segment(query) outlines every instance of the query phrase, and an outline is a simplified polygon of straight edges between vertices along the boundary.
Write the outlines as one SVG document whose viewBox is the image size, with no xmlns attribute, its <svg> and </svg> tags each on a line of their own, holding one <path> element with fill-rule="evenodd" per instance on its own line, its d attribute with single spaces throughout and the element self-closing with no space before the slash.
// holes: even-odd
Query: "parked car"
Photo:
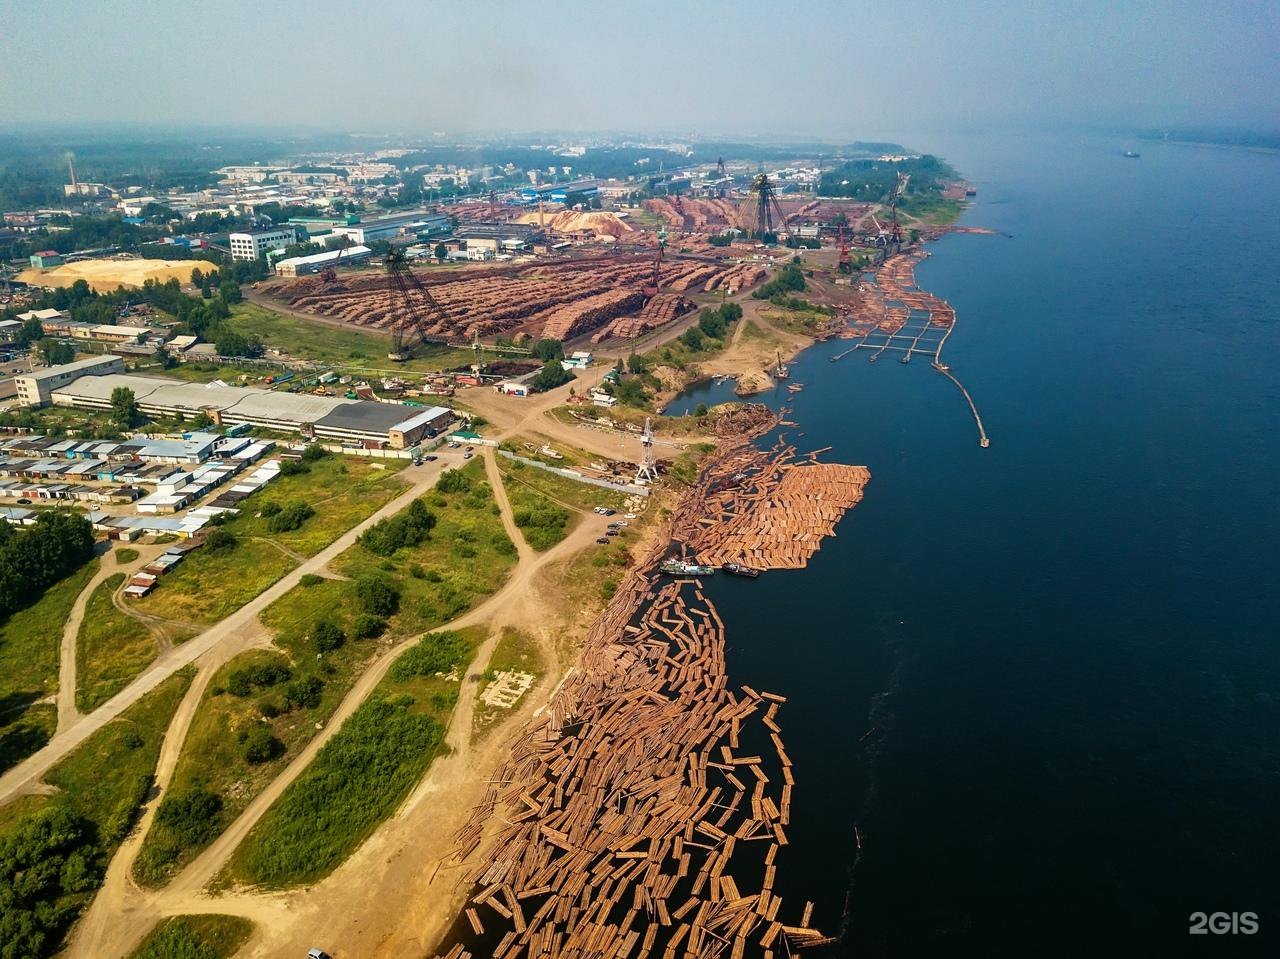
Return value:
<svg viewBox="0 0 1280 959">
<path fill-rule="evenodd" d="M 470 445 L 469 445 L 465 447 L 467 453 L 468 452 L 472 452 L 474 451 L 474 447 Z"/>
<path fill-rule="evenodd" d="M 606 508 L 603 515 L 610 516 L 616 515 L 617 510 Z"/>
<path fill-rule="evenodd" d="M 17 504 L 23 506 L 32 504 L 32 500 L 26 497 L 17 499 Z"/>
<path fill-rule="evenodd" d="M 429 462 L 435 462 L 440 458 L 434 454 L 427 454 L 422 457 L 422 461 Z"/>
<path fill-rule="evenodd" d="M 637 518 L 637 514 L 633 513 L 625 513 L 625 518 L 629 520 Z"/>
<path fill-rule="evenodd" d="M 608 545 L 611 541 L 607 537 L 601 537 L 596 540 L 597 544 L 601 544 Z"/>
<path fill-rule="evenodd" d="M 619 530 L 615 528 L 611 528 L 606 531 L 606 536 L 615 536 L 619 535 Z"/>
<path fill-rule="evenodd" d="M 463 456 L 464 459 L 468 459 L 472 458 L 474 454 L 470 452 L 466 452 Z"/>
<path fill-rule="evenodd" d="M 308 951 L 307 955 L 307 959 L 332 959 L 332 957 L 326 952 L 322 950 L 313 948 Z"/>
</svg>

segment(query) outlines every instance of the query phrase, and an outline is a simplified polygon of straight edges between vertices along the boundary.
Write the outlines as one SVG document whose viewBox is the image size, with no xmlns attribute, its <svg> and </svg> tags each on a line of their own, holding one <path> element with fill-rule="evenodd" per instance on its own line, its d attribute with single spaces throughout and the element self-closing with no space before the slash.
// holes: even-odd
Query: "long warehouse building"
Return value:
<svg viewBox="0 0 1280 959">
<path fill-rule="evenodd" d="M 132 391 L 140 412 L 156 417 L 207 415 L 215 425 L 226 426 L 245 424 L 351 445 L 405 449 L 446 429 L 455 419 L 453 411 L 443 407 L 411 407 L 401 404 L 271 391 L 216 383 L 195 384 L 151 376 L 111 373 L 103 375 L 82 376 L 50 392 L 52 405 L 99 410 L 111 409 L 112 390 L 122 386 Z"/>
</svg>

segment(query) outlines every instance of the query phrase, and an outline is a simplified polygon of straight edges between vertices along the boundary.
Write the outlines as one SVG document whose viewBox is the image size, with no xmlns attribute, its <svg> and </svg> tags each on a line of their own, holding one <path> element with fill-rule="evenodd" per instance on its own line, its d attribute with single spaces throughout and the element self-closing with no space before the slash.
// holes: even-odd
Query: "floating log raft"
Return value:
<svg viewBox="0 0 1280 959">
<path fill-rule="evenodd" d="M 479 851 L 488 826 L 493 834 L 471 869 L 468 902 L 443 956 L 449 959 L 477 956 L 580 959 L 617 956 L 663 959 L 785 955 L 833 941 L 813 924 L 813 904 L 786 909 L 775 890 L 780 852 L 787 844 L 795 778 L 779 720 L 785 696 L 728 683 L 723 623 L 695 579 L 660 580 L 656 568 L 671 546 L 661 543 L 629 574 L 586 638 L 578 666 L 559 688 L 541 720 L 526 729 L 457 837 L 459 862 Z M 773 563 L 802 563 L 857 497 L 866 481 L 865 469 L 794 463 L 794 450 L 783 445 L 764 453 L 747 442 L 773 424 L 760 421 L 707 467 L 671 517 L 672 540 L 686 547 L 702 536 L 707 549 L 746 548 L 768 556 Z M 791 511 L 816 532 L 798 540 L 775 521 L 774 510 Z M 737 539 L 717 539 L 711 530 L 727 516 Z"/>
</svg>

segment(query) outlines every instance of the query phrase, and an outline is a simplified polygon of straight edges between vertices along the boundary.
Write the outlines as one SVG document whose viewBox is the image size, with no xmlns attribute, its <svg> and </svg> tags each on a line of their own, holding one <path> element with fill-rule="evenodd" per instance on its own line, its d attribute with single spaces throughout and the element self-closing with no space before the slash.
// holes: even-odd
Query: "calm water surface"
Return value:
<svg viewBox="0 0 1280 959">
<path fill-rule="evenodd" d="M 819 925 L 846 931 L 840 954 L 867 956 L 1264 954 L 1280 927 L 1280 619 L 1277 503 L 1280 333 L 1280 156 L 1239 151 L 1145 144 L 1141 160 L 1122 159 L 1122 141 L 989 139 L 930 144 L 976 182 L 980 194 L 965 222 L 1004 230 L 1010 237 L 948 236 L 917 272 L 921 285 L 952 301 L 960 316 L 945 357 L 979 403 L 993 446 L 983 451 L 960 393 L 924 362 L 868 364 L 864 353 L 829 363 L 848 343 L 820 344 L 792 365 L 800 448 L 834 445 L 826 459 L 868 465 L 873 477 L 866 496 L 806 570 L 707 582 L 728 626 L 731 677 L 790 696 L 781 716 L 798 779 L 782 892 L 798 904 L 813 897 Z M 1192 911 L 1257 911 L 1263 933 L 1250 939 L 1187 936 Z"/>
</svg>

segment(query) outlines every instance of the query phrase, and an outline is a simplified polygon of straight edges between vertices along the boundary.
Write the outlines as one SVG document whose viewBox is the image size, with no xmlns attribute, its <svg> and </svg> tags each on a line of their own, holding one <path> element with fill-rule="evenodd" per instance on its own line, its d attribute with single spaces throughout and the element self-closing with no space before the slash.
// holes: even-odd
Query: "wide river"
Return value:
<svg viewBox="0 0 1280 959">
<path fill-rule="evenodd" d="M 1260 948 L 1280 930 L 1280 447 L 1280 155 L 1080 137 L 915 142 L 946 157 L 980 190 L 963 222 L 998 229 L 1008 236 L 952 235 L 933 245 L 917 279 L 958 308 L 958 323 L 944 357 L 977 400 L 993 445 L 980 450 L 971 414 L 956 388 L 922 361 L 868 363 L 865 350 L 830 363 L 849 342 L 819 344 L 793 363 L 795 442 L 802 449 L 833 445 L 825 459 L 867 465 L 873 474 L 866 496 L 804 571 L 768 573 L 753 583 L 716 576 L 707 584 L 726 621 L 731 679 L 789 695 L 780 719 L 797 774 L 791 841 L 780 869 L 784 897 L 816 900 L 815 922 L 846 933 L 841 955 L 1214 954 L 1225 936 L 1189 937 L 1192 912 L 1258 912 L 1261 933 L 1233 944 Z"/>
</svg>

